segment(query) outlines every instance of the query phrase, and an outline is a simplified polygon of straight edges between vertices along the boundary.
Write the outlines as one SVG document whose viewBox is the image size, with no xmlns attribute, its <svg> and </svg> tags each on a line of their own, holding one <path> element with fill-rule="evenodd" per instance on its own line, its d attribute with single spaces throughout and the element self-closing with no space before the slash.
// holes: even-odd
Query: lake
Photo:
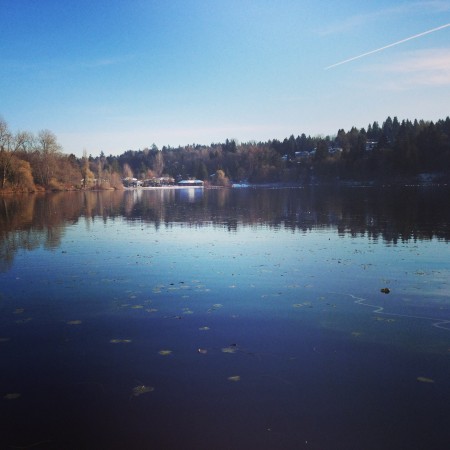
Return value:
<svg viewBox="0 0 450 450">
<path fill-rule="evenodd" d="M 448 187 L 317 188 L 163 189 L 116 192 L 74 192 L 0 197 L 0 394 L 1 420 L 0 449 L 309 449 L 313 450 L 445 449 L 450 441 L 450 212 Z"/>
</svg>

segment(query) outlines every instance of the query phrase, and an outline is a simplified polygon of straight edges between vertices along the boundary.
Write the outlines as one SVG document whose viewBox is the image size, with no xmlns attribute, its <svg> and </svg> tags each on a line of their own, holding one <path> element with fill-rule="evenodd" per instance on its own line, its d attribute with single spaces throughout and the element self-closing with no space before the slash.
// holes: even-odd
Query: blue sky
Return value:
<svg viewBox="0 0 450 450">
<path fill-rule="evenodd" d="M 160 148 L 164 145 L 207 144 L 233 139 L 243 142 L 285 138 L 292 134 L 335 135 L 339 128 L 365 127 L 374 121 L 382 122 L 387 118 L 437 120 L 450 115 L 450 26 L 425 34 L 421 34 L 450 23 L 450 1 L 406 1 L 240 0 L 186 0 L 182 1 L 106 0 L 0 0 L 0 113 L 12 131 L 48 129 L 55 133 L 65 153 L 82 154 L 84 148 L 90 154 L 119 154 L 128 149 L 142 149 L 155 143 Z M 417 35 L 421 36 L 354 60 L 326 69 L 330 66 Z"/>
</svg>

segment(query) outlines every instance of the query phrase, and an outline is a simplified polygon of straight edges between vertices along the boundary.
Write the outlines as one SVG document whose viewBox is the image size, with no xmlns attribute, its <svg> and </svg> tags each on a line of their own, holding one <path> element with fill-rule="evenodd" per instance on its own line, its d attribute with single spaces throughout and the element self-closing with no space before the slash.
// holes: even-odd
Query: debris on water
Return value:
<svg viewBox="0 0 450 450">
<path fill-rule="evenodd" d="M 381 289 L 380 291 L 385 294 L 389 294 L 390 293 L 390 289 L 386 287 L 385 288 L 381 288 Z"/>
<path fill-rule="evenodd" d="M 79 325 L 83 322 L 80 320 L 73 320 L 65 322 L 69 325 Z"/>
<path fill-rule="evenodd" d="M 433 379 L 421 376 L 417 377 L 417 379 L 418 382 L 427 383 L 435 383 L 435 379 L 434 381 Z"/>
<path fill-rule="evenodd" d="M 166 356 L 172 354 L 172 350 L 162 349 L 164 350 L 160 350 L 158 353 L 163 356 Z"/>
<path fill-rule="evenodd" d="M 6 393 L 3 398 L 7 400 L 13 400 L 17 399 L 21 397 L 21 394 L 19 393 Z"/>
<path fill-rule="evenodd" d="M 127 344 L 132 342 L 132 340 L 130 339 L 111 339 L 109 342 L 113 344 L 117 344 L 122 343 Z"/>
<path fill-rule="evenodd" d="M 213 306 L 206 311 L 209 313 L 218 309 L 219 309 L 223 307 L 223 305 L 218 303 L 218 304 L 211 305 Z"/>
<path fill-rule="evenodd" d="M 390 318 L 386 318 L 377 316 L 373 318 L 375 319 L 373 320 L 379 321 L 383 321 L 389 323 L 395 322 L 395 319 Z"/>
<path fill-rule="evenodd" d="M 30 322 L 32 320 L 34 320 L 30 317 L 27 318 L 14 321 L 16 322 L 14 323 L 21 324 L 22 324 Z"/>
<path fill-rule="evenodd" d="M 202 331 L 207 331 L 211 329 L 207 326 L 202 326 L 204 327 L 200 327 L 199 330 Z"/>
<path fill-rule="evenodd" d="M 236 382 L 240 381 L 241 377 L 238 375 L 234 375 L 236 376 L 232 376 L 228 377 L 228 380 L 231 381 Z"/>
<path fill-rule="evenodd" d="M 154 387 L 142 385 L 141 385 L 134 387 L 132 390 L 132 397 L 137 397 L 141 395 L 147 393 L 152 392 L 154 391 Z"/>
<path fill-rule="evenodd" d="M 201 354 L 207 354 L 207 349 L 199 348 L 198 348 L 197 352 Z"/>
<path fill-rule="evenodd" d="M 220 350 L 224 353 L 236 353 L 237 349 L 235 346 L 227 346 L 229 347 L 225 347 Z"/>
</svg>

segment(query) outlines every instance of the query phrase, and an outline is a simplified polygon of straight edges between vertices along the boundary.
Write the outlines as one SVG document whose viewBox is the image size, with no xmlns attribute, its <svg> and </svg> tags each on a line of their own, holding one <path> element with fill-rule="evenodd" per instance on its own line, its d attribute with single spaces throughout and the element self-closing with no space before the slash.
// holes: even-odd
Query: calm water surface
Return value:
<svg viewBox="0 0 450 450">
<path fill-rule="evenodd" d="M 406 187 L 327 190 L 309 189 L 160 190 L 0 197 L 0 448 L 73 449 L 358 449 L 446 449 L 450 441 L 450 214 L 448 189 Z"/>
</svg>

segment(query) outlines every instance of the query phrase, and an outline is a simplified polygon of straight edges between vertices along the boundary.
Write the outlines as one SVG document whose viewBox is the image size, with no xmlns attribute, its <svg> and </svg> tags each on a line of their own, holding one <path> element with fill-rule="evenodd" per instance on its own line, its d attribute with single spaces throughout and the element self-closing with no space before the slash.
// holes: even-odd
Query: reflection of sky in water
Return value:
<svg viewBox="0 0 450 450">
<path fill-rule="evenodd" d="M 147 291 L 160 284 L 165 286 L 182 282 L 188 287 L 195 279 L 208 286 L 208 295 L 232 306 L 235 314 L 275 314 L 291 318 L 293 304 L 323 300 L 325 304 L 338 302 L 353 314 L 372 316 L 370 309 L 355 305 L 351 295 L 365 299 L 370 304 L 383 305 L 385 313 L 401 314 L 440 318 L 449 313 L 448 245 L 435 240 L 406 245 L 388 246 L 369 241 L 364 237 L 339 236 L 330 229 L 320 229 L 307 232 L 293 232 L 281 229 L 276 231 L 264 226 L 240 228 L 231 233 L 217 226 L 187 227 L 179 223 L 157 229 L 139 221 L 127 222 L 117 218 L 104 222 L 97 219 L 82 221 L 67 228 L 60 248 L 51 252 L 40 249 L 31 253 L 22 251 L 16 258 L 14 265 L 8 276 L 13 280 L 16 276 L 21 279 L 22 290 L 27 291 L 23 283 L 32 282 L 35 292 L 60 295 L 62 288 L 66 288 L 65 297 L 77 299 L 79 283 L 87 290 L 100 290 L 96 294 L 100 299 L 108 293 L 117 299 L 123 294 L 111 280 L 119 280 L 124 289 Z M 387 297 L 379 292 L 382 287 L 389 287 L 391 292 Z M 327 317 L 332 315 L 326 308 L 322 309 Z M 42 275 L 35 277 L 37 270 Z"/>
<path fill-rule="evenodd" d="M 0 440 L 8 446 L 24 447 L 43 442 L 51 448 L 84 448 L 87 441 L 95 448 L 322 449 L 439 448 L 448 441 L 450 324 L 438 320 L 450 320 L 448 243 L 437 239 L 386 244 L 363 235 L 340 234 L 331 226 L 312 227 L 308 231 L 271 226 L 257 221 L 230 230 L 226 221 L 208 221 L 208 215 L 202 215 L 201 226 L 191 222 L 164 222 L 158 227 L 135 216 L 132 221 L 119 215 L 105 218 L 94 216 L 66 226 L 58 246 L 17 251 L 10 269 L 1 273 L 0 330 L 2 410 L 7 432 Z M 176 194 L 172 201 L 191 201 Z M 384 287 L 391 289 L 389 295 L 379 292 Z"/>
</svg>

